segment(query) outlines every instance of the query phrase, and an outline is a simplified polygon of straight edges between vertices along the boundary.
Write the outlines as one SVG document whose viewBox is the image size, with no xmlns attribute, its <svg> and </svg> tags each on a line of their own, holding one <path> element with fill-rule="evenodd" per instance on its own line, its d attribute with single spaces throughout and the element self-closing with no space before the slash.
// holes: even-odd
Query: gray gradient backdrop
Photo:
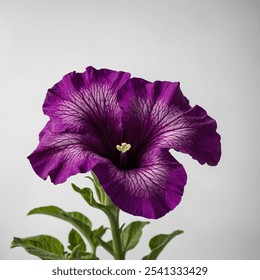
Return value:
<svg viewBox="0 0 260 280">
<path fill-rule="evenodd" d="M 34 259 L 20 248 L 10 250 L 9 245 L 13 236 L 24 237 L 43 233 L 55 235 L 67 244 L 67 234 L 71 228 L 68 224 L 50 217 L 40 216 L 26 217 L 26 213 L 32 208 L 45 205 L 56 205 L 68 210 L 83 211 L 94 220 L 94 226 L 108 223 L 102 214 L 87 207 L 80 197 L 70 189 L 70 182 L 74 182 L 83 187 L 88 184 L 82 175 L 73 176 L 64 185 L 54 186 L 48 181 L 42 181 L 32 170 L 26 158 L 38 143 L 38 134 L 47 119 L 40 111 L 47 89 L 60 80 L 63 75 L 74 70 L 81 72 L 89 65 L 100 68 L 130 71 L 133 76 L 139 76 L 149 80 L 161 80 L 180 81 L 185 95 L 189 98 L 192 105 L 199 104 L 218 122 L 218 130 L 222 137 L 223 156 L 218 167 L 201 166 L 188 156 L 173 151 L 174 156 L 184 165 L 188 174 L 188 181 L 182 203 L 172 212 L 144 229 L 143 239 L 137 248 L 127 254 L 130 259 L 140 258 L 148 252 L 148 241 L 153 235 L 182 228 L 186 233 L 176 238 L 161 255 L 160 259 L 260 259 L 260 232 L 259 215 L 260 211 L 259 164 L 259 99 L 260 4 L 258 0 L 184 1 L 145 1 L 136 0 L 100 1 L 64 1 L 59 0 L 43 1 L 0 1 L 0 98 L 1 152 L 0 165 L 1 194 L 0 213 L 1 217 L 0 248 L 0 259 Z M 121 217 L 124 221 L 132 221 L 137 218 L 123 213 Z M 110 258 L 101 248 L 98 253 L 103 258 Z"/>
</svg>

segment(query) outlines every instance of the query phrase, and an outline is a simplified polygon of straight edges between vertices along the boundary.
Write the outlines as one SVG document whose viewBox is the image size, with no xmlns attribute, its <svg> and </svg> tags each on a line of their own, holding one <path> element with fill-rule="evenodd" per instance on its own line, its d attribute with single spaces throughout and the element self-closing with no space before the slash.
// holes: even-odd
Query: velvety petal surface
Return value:
<svg viewBox="0 0 260 280">
<path fill-rule="evenodd" d="M 51 121 L 51 128 L 53 132 L 67 132 L 85 134 L 92 134 L 103 141 L 103 143 L 111 152 L 120 140 L 122 135 L 121 110 L 117 101 L 117 93 L 119 89 L 130 77 L 129 73 L 113 71 L 106 69 L 97 70 L 92 67 L 88 67 L 84 73 L 79 73 L 73 72 L 68 74 L 59 82 L 49 89 L 43 106 L 44 113 L 50 117 Z"/>
<path fill-rule="evenodd" d="M 123 111 L 124 141 L 132 145 L 131 154 L 133 158 L 137 155 L 140 156 L 144 151 L 153 147 L 172 148 L 181 152 L 187 153 L 202 164 L 216 165 L 220 158 L 221 153 L 220 136 L 216 131 L 217 125 L 215 120 L 209 116 L 205 110 L 198 106 L 191 107 L 186 97 L 182 94 L 179 83 L 165 82 L 157 81 L 153 83 L 137 78 L 132 78 L 122 87 L 118 95 L 119 104 Z"/>
<path fill-rule="evenodd" d="M 184 188 L 187 179 L 185 171 L 182 165 L 177 162 L 166 149 L 155 149 L 148 152 L 142 156 L 140 166 L 139 168 L 131 170 L 120 170 L 109 162 L 101 163 L 97 164 L 93 169 L 104 189 L 111 199 L 114 204 L 124 211 L 131 214 L 148 218 L 155 219 L 159 218 L 175 208 L 180 203 Z"/>
<path fill-rule="evenodd" d="M 78 173 L 84 173 L 92 169 L 98 162 L 105 162 L 108 160 L 100 156 L 97 154 L 102 154 L 103 144 L 96 138 L 89 135 L 83 135 L 71 133 L 51 133 L 53 132 L 43 130 L 41 134 L 41 140 L 39 145 L 37 148 L 28 158 L 33 168 L 37 175 L 44 179 L 50 176 L 52 182 L 56 184 L 65 182 L 67 178 Z"/>
<path fill-rule="evenodd" d="M 64 76 L 62 80 L 49 89 L 43 107 L 44 113 L 51 118 L 39 135 L 40 143 L 36 150 L 28 157 L 36 173 L 45 180 L 49 174 L 51 179 L 55 184 L 64 182 L 69 176 L 89 171 L 96 163 L 105 161 L 108 159 L 115 162 L 119 156 L 115 146 L 121 142 L 123 130 L 121 120 L 121 116 L 122 112 L 117 101 L 117 93 L 120 87 L 130 78 L 130 74 L 123 72 L 118 72 L 106 69 L 97 70 L 92 67 L 88 67 L 84 73 L 79 73 L 73 72 Z"/>
</svg>

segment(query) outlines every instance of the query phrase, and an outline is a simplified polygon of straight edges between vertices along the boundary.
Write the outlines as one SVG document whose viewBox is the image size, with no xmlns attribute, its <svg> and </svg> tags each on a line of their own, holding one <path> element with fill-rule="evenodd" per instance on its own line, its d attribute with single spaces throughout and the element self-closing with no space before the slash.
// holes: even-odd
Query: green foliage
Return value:
<svg viewBox="0 0 260 280">
<path fill-rule="evenodd" d="M 111 240 L 108 242 L 107 242 L 103 240 L 99 237 L 96 237 L 96 239 L 100 246 L 101 246 L 109 253 L 113 256 L 114 256 L 113 247 L 113 241 Z"/>
<path fill-rule="evenodd" d="M 91 253 L 87 252 L 81 252 L 76 246 L 73 251 L 67 258 L 67 259 L 72 260 L 99 260 L 99 258 L 95 255 Z"/>
<path fill-rule="evenodd" d="M 78 212 L 66 212 L 60 208 L 55 206 L 45 206 L 43 207 L 35 208 L 28 213 L 28 215 L 37 214 L 43 214 L 55 217 L 68 222 L 78 229 L 82 234 L 88 241 L 93 250 L 95 250 L 94 240 L 93 235 L 93 233 L 91 229 L 92 225 L 91 221 L 85 216 L 82 214 Z"/>
<path fill-rule="evenodd" d="M 43 260 L 97 260 L 98 258 L 93 254 L 86 251 L 86 246 L 83 240 L 79 234 L 76 230 L 72 229 L 69 235 L 69 241 L 70 245 L 68 247 L 72 252 L 68 252 L 64 251 L 64 246 L 59 240 L 54 237 L 47 235 L 42 235 L 25 238 L 14 238 L 11 244 L 11 248 L 17 247 L 21 247 L 25 249 L 29 253 L 38 257 Z"/>
<path fill-rule="evenodd" d="M 146 222 L 137 221 L 133 222 L 127 226 L 125 228 L 122 232 L 122 239 L 124 251 L 124 254 L 128 251 L 134 248 L 138 243 L 140 239 L 142 234 L 142 230 L 145 225 L 149 224 L 149 222 Z"/>
<path fill-rule="evenodd" d="M 89 205 L 93 207 L 101 210 L 105 212 L 107 211 L 106 206 L 99 203 L 95 200 L 92 189 L 88 188 L 84 188 L 82 189 L 78 188 L 75 184 L 72 184 L 72 187 L 74 191 L 78 192 Z"/>
<path fill-rule="evenodd" d="M 72 229 L 69 234 L 69 244 L 68 249 L 70 249 L 72 251 L 76 248 L 81 251 L 86 252 L 86 245 L 84 241 L 81 236 L 76 230 Z"/>
<path fill-rule="evenodd" d="M 93 231 L 93 243 L 95 248 L 96 248 L 100 245 L 101 245 L 99 241 L 105 233 L 107 230 L 108 229 L 102 226 L 97 229 Z"/>
<path fill-rule="evenodd" d="M 61 260 L 66 259 L 65 255 L 66 255 L 63 244 L 57 239 L 51 236 L 47 235 L 39 235 L 37 236 L 25 238 L 16 238 L 15 236 L 11 244 L 11 248 L 17 247 L 21 247 L 25 249 L 28 253 L 36 256 L 42 259 L 43 260 Z"/>
<path fill-rule="evenodd" d="M 69 223 L 74 227 L 70 232 L 68 238 L 68 252 L 64 250 L 64 246 L 57 238 L 47 235 L 41 235 L 25 238 L 14 238 L 10 248 L 19 247 L 24 248 L 27 252 L 44 260 L 95 260 L 99 259 L 96 255 L 96 250 L 98 246 L 102 247 L 116 259 L 125 259 L 126 253 L 136 247 L 140 240 L 144 226 L 150 223 L 146 221 L 134 221 L 128 225 L 122 224 L 120 227 L 119 220 L 119 210 L 111 201 L 100 184 L 95 174 L 91 171 L 92 177 L 87 177 L 92 181 L 96 195 L 96 199 L 91 188 L 85 188 L 81 189 L 72 183 L 73 190 L 81 195 L 84 200 L 92 207 L 100 210 L 107 216 L 110 223 L 110 228 L 112 236 L 112 240 L 106 241 L 102 239 L 108 228 L 101 226 L 96 229 L 92 229 L 92 221 L 80 212 L 67 212 L 56 206 L 46 206 L 33 209 L 27 215 L 41 214 L 48 215 L 60 219 Z M 169 234 L 159 234 L 151 239 L 149 245 L 151 252 L 142 258 L 145 260 L 155 260 L 168 243 L 176 236 L 184 232 L 179 230 Z M 89 242 L 91 252 L 88 252 L 88 246 L 83 239 Z"/>
<path fill-rule="evenodd" d="M 144 260 L 156 260 L 159 255 L 166 246 L 174 237 L 183 233 L 183 231 L 179 230 L 177 230 L 170 234 L 160 234 L 152 238 L 149 243 L 149 246 L 151 250 L 150 254 L 147 255 L 142 258 Z"/>
<path fill-rule="evenodd" d="M 85 201 L 92 207 L 100 210 L 104 212 L 106 215 L 111 216 L 117 216 L 118 212 L 119 209 L 113 204 L 108 196 L 107 196 L 94 173 L 92 171 L 93 176 L 93 180 L 92 178 L 87 176 L 87 178 L 91 179 L 94 185 L 97 196 L 100 202 L 101 203 L 97 202 L 94 196 L 93 192 L 91 188 L 85 188 L 81 189 L 74 184 L 72 184 L 72 186 L 73 190 L 80 194 Z"/>
<path fill-rule="evenodd" d="M 96 193 L 100 203 L 104 205 L 106 205 L 106 195 L 103 188 L 99 182 L 99 181 L 95 174 L 91 170 L 91 174 L 93 178 L 92 178 L 88 176 L 85 177 L 89 179 L 93 182 L 93 183 Z"/>
</svg>

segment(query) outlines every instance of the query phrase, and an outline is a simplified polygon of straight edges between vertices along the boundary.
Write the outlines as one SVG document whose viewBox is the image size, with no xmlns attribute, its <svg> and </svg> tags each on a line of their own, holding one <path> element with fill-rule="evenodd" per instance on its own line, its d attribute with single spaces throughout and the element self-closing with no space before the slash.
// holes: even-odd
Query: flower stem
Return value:
<svg viewBox="0 0 260 280">
<path fill-rule="evenodd" d="M 115 215 L 108 215 L 109 221 L 110 221 L 112 236 L 113 242 L 113 246 L 114 258 L 117 260 L 125 260 L 122 246 L 122 242 L 119 224 L 119 209 L 117 209 Z"/>
</svg>

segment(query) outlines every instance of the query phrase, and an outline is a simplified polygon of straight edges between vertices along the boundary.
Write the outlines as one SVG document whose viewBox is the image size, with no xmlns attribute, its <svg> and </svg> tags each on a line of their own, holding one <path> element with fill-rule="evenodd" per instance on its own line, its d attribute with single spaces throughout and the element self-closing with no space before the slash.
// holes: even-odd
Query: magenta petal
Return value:
<svg viewBox="0 0 260 280">
<path fill-rule="evenodd" d="M 84 173 L 92 169 L 97 163 L 107 161 L 98 155 L 103 145 L 96 139 L 92 137 L 69 133 L 61 133 L 57 134 L 49 132 L 41 135 L 41 140 L 39 145 L 37 148 L 28 158 L 33 168 L 37 175 L 44 179 L 50 176 L 52 182 L 56 184 L 65 182 L 67 178 L 78 173 Z"/>
<path fill-rule="evenodd" d="M 178 151 L 190 154 L 193 158 L 197 160 L 202 164 L 207 163 L 210 165 L 216 165 L 220 158 L 221 152 L 220 137 L 216 130 L 217 126 L 215 120 L 206 114 L 208 113 L 199 106 L 191 107 L 186 97 L 184 97 L 180 89 L 179 83 L 163 82 L 157 81 L 153 83 L 137 78 L 133 78 L 124 85 L 119 92 L 118 96 L 119 104 L 123 111 L 123 124 L 125 141 L 132 144 L 133 142 L 133 151 L 138 148 L 147 149 L 158 146 L 162 148 L 172 148 Z"/>
<path fill-rule="evenodd" d="M 121 110 L 117 101 L 117 92 L 122 85 L 130 78 L 130 73 L 120 72 L 105 69 L 97 70 L 92 67 L 88 67 L 84 73 L 79 73 L 73 72 L 68 74 L 59 82 L 49 89 L 43 106 L 44 113 L 50 117 L 52 126 L 51 128 L 53 132 L 62 132 L 83 133 L 93 134 L 100 139 L 104 138 L 107 142 L 104 144 L 112 149 L 117 145 L 122 135 Z"/>
<path fill-rule="evenodd" d="M 205 110 L 198 106 L 191 107 L 188 100 L 181 92 L 179 83 L 163 82 L 157 81 L 153 83 L 137 78 L 130 79 L 130 74 L 106 69 L 97 70 L 89 66 L 84 73 L 69 73 L 59 82 L 49 89 L 43 107 L 44 113 L 51 118 L 39 135 L 40 143 L 34 152 L 28 157 L 33 168 L 40 177 L 45 179 L 49 176 L 54 184 L 66 182 L 67 178 L 78 173 L 84 173 L 93 169 L 105 190 L 115 205 L 124 211 L 134 215 L 154 219 L 159 218 L 175 208 L 181 201 L 187 177 L 183 166 L 174 159 L 169 152 L 170 148 L 187 153 L 202 164 L 216 165 L 220 159 L 221 151 L 220 136 L 216 131 L 217 125 L 215 120 L 209 116 Z M 127 142 L 129 150 L 125 151 L 122 147 L 126 147 Z"/>
<path fill-rule="evenodd" d="M 51 121 L 48 121 L 44 127 L 39 134 L 39 140 L 41 140 L 44 136 L 45 134 L 50 133 L 51 129 Z"/>
<path fill-rule="evenodd" d="M 64 182 L 69 176 L 89 171 L 96 163 L 111 160 L 115 163 L 119 156 L 115 146 L 121 142 L 123 130 L 121 120 L 122 113 L 117 101 L 117 93 L 120 87 L 130 78 L 130 74 L 123 72 L 119 72 L 106 69 L 97 70 L 92 67 L 88 67 L 84 73 L 69 73 L 59 82 L 49 89 L 43 106 L 44 112 L 51 118 L 39 135 L 40 143 L 36 150 L 28 157 L 36 173 L 45 180 L 49 174 L 51 179 L 55 184 Z"/>
<path fill-rule="evenodd" d="M 139 168 L 131 170 L 119 170 L 109 162 L 97 164 L 93 169 L 103 187 L 115 205 L 124 211 L 133 215 L 154 219 L 160 218 L 176 207 L 180 203 L 183 193 L 184 187 L 186 183 L 187 177 L 183 166 L 176 161 L 167 150 L 154 149 L 143 155 L 141 164 Z"/>
</svg>

